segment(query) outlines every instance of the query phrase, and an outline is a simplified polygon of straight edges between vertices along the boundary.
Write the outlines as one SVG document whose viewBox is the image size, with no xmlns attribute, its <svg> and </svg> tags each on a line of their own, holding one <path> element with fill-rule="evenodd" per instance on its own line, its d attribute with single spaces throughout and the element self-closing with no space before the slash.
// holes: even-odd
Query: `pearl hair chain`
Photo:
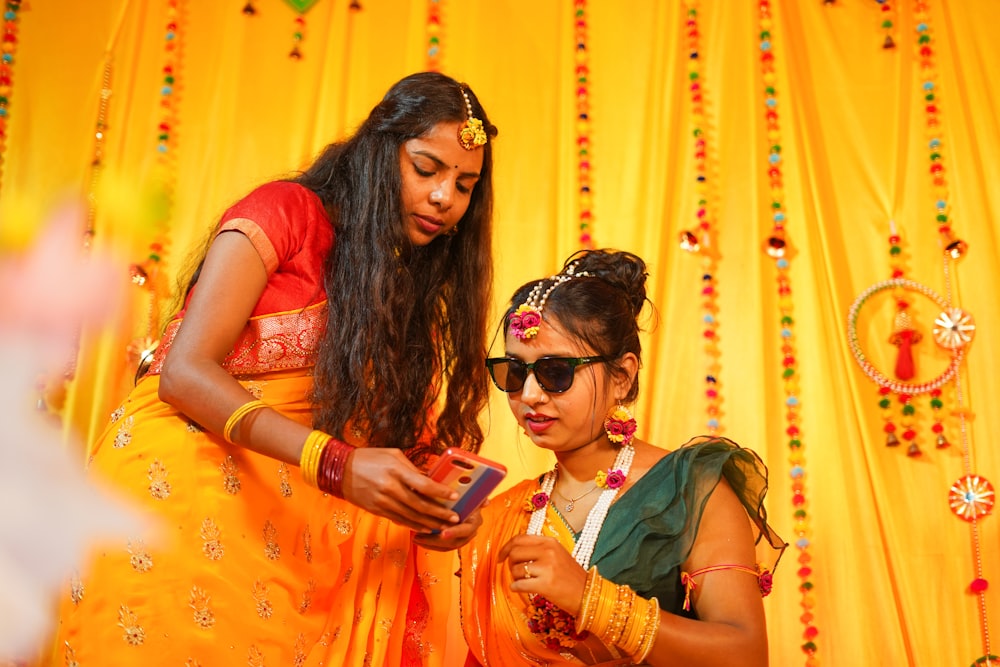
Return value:
<svg viewBox="0 0 1000 667">
<path fill-rule="evenodd" d="M 605 488 L 589 513 L 583 529 L 573 551 L 573 557 L 583 567 L 587 569 L 599 534 L 611 505 L 620 490 L 620 488 Z M 620 448 L 613 465 L 611 469 L 620 470 L 627 477 L 633 460 L 635 451 L 633 445 L 629 444 Z M 545 518 L 547 507 L 543 506 L 533 511 L 527 530 L 527 535 L 540 535 Z M 541 483 L 541 491 L 551 498 L 557 475 L 557 467 L 547 472 Z"/>
</svg>

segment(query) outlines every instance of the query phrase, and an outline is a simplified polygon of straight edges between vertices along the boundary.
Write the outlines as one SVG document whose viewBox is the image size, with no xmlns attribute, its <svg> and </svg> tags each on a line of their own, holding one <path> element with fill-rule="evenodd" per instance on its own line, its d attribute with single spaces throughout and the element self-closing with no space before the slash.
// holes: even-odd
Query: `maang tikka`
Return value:
<svg viewBox="0 0 1000 667">
<path fill-rule="evenodd" d="M 508 323 L 509 331 L 522 341 L 535 337 L 538 333 L 541 322 L 541 313 L 545 303 L 552 291 L 558 286 L 574 278 L 592 276 L 589 272 L 575 272 L 578 262 L 573 262 L 563 272 L 551 276 L 547 279 L 538 281 L 529 293 L 527 298 L 509 317 Z M 542 292 L 543 287 L 547 281 L 552 281 L 546 290 Z"/>
</svg>

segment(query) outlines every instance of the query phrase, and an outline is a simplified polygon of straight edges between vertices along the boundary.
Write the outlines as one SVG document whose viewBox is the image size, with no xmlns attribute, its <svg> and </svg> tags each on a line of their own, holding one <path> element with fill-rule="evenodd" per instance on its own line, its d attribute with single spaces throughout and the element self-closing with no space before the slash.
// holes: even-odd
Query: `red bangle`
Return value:
<svg viewBox="0 0 1000 667">
<path fill-rule="evenodd" d="M 331 438 L 323 450 L 319 464 L 316 484 L 319 489 L 339 498 L 343 498 L 343 484 L 344 474 L 349 456 L 354 451 L 355 447 L 338 439 Z"/>
</svg>

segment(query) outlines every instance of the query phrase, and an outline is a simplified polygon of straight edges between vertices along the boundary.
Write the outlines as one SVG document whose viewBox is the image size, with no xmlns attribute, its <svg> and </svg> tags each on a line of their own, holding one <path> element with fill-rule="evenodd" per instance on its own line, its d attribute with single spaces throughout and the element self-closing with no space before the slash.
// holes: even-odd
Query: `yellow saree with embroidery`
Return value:
<svg viewBox="0 0 1000 667">
<path fill-rule="evenodd" d="M 159 375 L 143 379 L 116 412 L 93 454 L 90 469 L 97 479 L 110 478 L 134 505 L 149 509 L 156 519 L 156 539 L 101 545 L 88 569 L 75 579 L 62 608 L 53 664 L 86 666 L 215 666 L 400 665 L 405 651 L 415 652 L 430 665 L 442 665 L 445 625 L 431 610 L 449 610 L 453 557 L 413 547 L 409 531 L 304 484 L 297 468 L 222 441 L 157 399 Z M 307 397 L 313 380 L 305 369 L 266 372 L 240 380 L 251 393 L 288 416 L 308 424 L 311 418 Z M 403 628 L 415 583 L 429 602 L 410 628 Z"/>
<path fill-rule="evenodd" d="M 84 571 L 72 581 L 61 604 L 57 634 L 44 664 L 74 667 L 215 667 L 219 666 L 288 667 L 359 665 L 443 665 L 455 557 L 415 547 L 410 531 L 306 485 L 298 468 L 231 444 L 207 431 L 158 398 L 159 370 L 182 320 L 169 324 L 149 371 L 116 411 L 92 451 L 88 469 L 97 482 L 105 481 L 155 520 L 155 536 L 99 545 Z M 314 194 L 295 184 L 278 182 L 263 186 L 226 212 L 219 230 L 237 230 L 252 240 L 268 270 L 269 282 L 254 314 L 222 366 L 253 395 L 291 419 L 311 425 L 312 370 L 326 318 L 321 266 L 334 236 L 322 204 Z"/>
</svg>

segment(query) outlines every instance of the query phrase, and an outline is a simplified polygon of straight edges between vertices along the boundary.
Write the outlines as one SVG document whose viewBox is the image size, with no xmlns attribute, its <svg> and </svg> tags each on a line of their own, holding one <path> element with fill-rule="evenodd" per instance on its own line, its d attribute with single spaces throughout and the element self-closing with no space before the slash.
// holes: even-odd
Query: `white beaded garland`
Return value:
<svg viewBox="0 0 1000 667">
<path fill-rule="evenodd" d="M 605 488 L 589 513 L 583 529 L 573 551 L 573 557 L 584 569 L 589 568 L 589 562 L 605 519 L 611 505 L 621 488 Z M 611 470 L 620 470 L 627 479 L 635 452 L 634 447 L 630 443 L 620 448 Z M 527 535 L 540 535 L 545 518 L 547 507 L 547 503 L 533 511 L 527 530 Z M 541 491 L 547 498 L 551 498 L 557 476 L 557 467 L 545 474 L 541 484 Z"/>
</svg>

